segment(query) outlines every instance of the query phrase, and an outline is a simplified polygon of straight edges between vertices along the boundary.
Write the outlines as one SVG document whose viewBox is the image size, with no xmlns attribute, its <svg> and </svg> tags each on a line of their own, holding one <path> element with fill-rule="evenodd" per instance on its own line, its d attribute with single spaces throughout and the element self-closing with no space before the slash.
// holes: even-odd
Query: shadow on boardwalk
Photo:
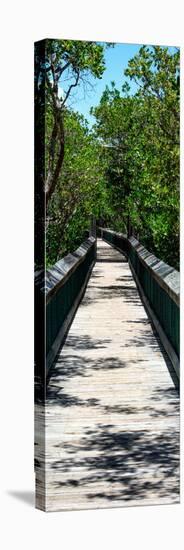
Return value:
<svg viewBox="0 0 184 550">
<path fill-rule="evenodd" d="M 82 407 L 84 416 L 86 408 L 97 409 L 104 414 L 126 415 L 132 423 L 130 430 L 125 430 L 118 429 L 118 420 L 115 424 L 97 423 L 93 429 L 86 429 L 78 443 L 61 442 L 55 446 L 66 454 L 61 460 L 54 460 L 51 467 L 53 471 L 60 473 L 66 479 L 54 482 L 56 490 L 71 488 L 85 489 L 85 493 L 88 500 L 128 501 L 150 498 L 152 494 L 154 499 L 170 498 L 172 502 L 178 502 L 179 498 L 178 463 L 179 441 L 179 433 L 164 425 L 164 419 L 172 418 L 179 413 L 179 404 L 175 388 L 154 388 L 150 396 L 149 406 L 137 406 L 129 404 L 119 405 L 107 405 L 100 399 L 94 398 L 82 399 L 70 393 L 67 394 L 61 386 L 54 385 L 54 379 L 57 384 L 57 376 L 67 376 L 67 371 L 61 373 L 58 366 L 48 390 L 48 407 L 59 405 L 63 407 Z M 88 368 L 84 362 L 82 372 L 77 369 L 82 367 L 82 357 L 78 357 L 75 366 L 74 357 L 69 356 L 67 364 L 69 377 L 77 375 L 84 376 Z M 89 361 L 89 369 L 110 369 L 117 368 L 117 359 L 114 363 L 112 357 L 108 360 L 101 360 L 97 366 L 96 361 Z M 138 415 L 147 418 L 147 427 L 143 429 L 135 429 L 135 420 Z M 119 361 L 119 368 L 126 368 L 126 364 Z M 102 484 L 104 490 L 99 490 Z M 152 427 L 150 433 L 150 423 Z"/>
<path fill-rule="evenodd" d="M 127 285 L 109 285 L 107 288 L 99 286 L 93 286 L 91 290 L 91 297 L 90 292 L 84 297 L 83 302 L 83 306 L 88 306 L 92 304 L 97 304 L 101 301 L 117 298 L 119 299 L 122 296 L 123 301 L 140 306 L 140 298 L 137 289 Z M 94 290 L 95 292 L 95 298 L 94 295 Z"/>
<path fill-rule="evenodd" d="M 86 292 L 64 343 L 50 372 L 50 378 L 47 390 L 46 422 L 47 428 L 47 464 L 48 508 L 54 510 L 57 502 L 57 509 L 119 505 L 127 503 L 161 503 L 164 498 L 168 503 L 179 502 L 179 404 L 178 393 L 173 383 L 177 384 L 177 378 L 161 343 L 154 330 L 143 306 L 127 262 L 118 261 L 118 252 L 115 258 L 113 250 L 99 243 L 99 258 L 93 270 Z M 37 457 L 42 460 L 41 452 Z"/>
<path fill-rule="evenodd" d="M 65 380 L 77 376 L 82 376 L 86 377 L 91 376 L 92 371 L 121 369 L 127 366 L 126 362 L 116 356 L 114 357 L 101 357 L 96 356 L 94 361 L 89 357 L 82 355 L 82 351 L 101 350 L 109 349 L 108 347 L 111 342 L 111 338 L 92 338 L 89 334 L 80 335 L 80 338 L 77 336 L 69 334 L 64 342 L 65 350 L 73 350 L 73 352 L 68 355 L 63 356 L 61 350 L 58 355 L 55 363 L 50 371 L 49 376 L 52 380 L 61 379 Z M 179 382 L 170 360 L 167 355 L 159 337 L 150 321 L 147 317 L 146 319 L 133 319 L 128 321 L 131 326 L 129 330 L 130 334 L 128 342 L 123 342 L 120 344 L 120 348 L 140 348 L 149 347 L 152 353 L 158 353 L 158 349 L 162 355 L 175 387 L 179 392 Z M 140 324 L 139 332 L 139 336 L 132 336 L 132 326 L 135 324 Z M 135 363 L 137 366 L 147 360 L 139 358 L 140 359 L 131 359 L 131 364 Z M 147 330 L 151 326 L 153 330 Z M 81 350 L 81 354 L 76 353 Z"/>
<path fill-rule="evenodd" d="M 173 487 L 173 480 L 177 478 L 178 460 L 178 435 L 165 430 L 163 434 L 150 434 L 147 430 L 117 432 L 117 427 L 110 425 L 99 426 L 92 430 L 88 430 L 78 445 L 65 444 L 64 447 L 67 451 L 69 458 L 59 461 L 55 461 L 52 466 L 54 470 L 67 474 L 68 478 L 63 482 L 57 482 L 56 485 L 61 488 L 68 486 L 86 488 L 88 499 L 108 499 L 109 501 L 118 500 L 128 501 L 142 498 L 146 498 L 152 494 L 159 499 L 165 497 L 174 497 L 178 502 L 179 488 L 177 483 Z M 103 491 L 94 491 L 93 487 L 101 481 L 103 485 Z M 79 476 L 70 478 L 70 472 L 79 470 Z M 82 458 L 77 457 L 80 452 L 87 455 Z M 81 469 L 85 471 L 85 476 L 80 473 Z M 89 456 L 91 451 L 94 456 Z"/>
</svg>

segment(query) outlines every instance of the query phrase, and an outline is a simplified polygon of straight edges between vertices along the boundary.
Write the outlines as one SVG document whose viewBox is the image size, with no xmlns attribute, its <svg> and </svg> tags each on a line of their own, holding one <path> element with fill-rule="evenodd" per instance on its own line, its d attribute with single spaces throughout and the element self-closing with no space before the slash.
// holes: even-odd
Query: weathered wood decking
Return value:
<svg viewBox="0 0 184 550">
<path fill-rule="evenodd" d="M 98 255 L 85 294 L 76 314 L 63 347 L 52 370 L 47 392 L 46 423 L 46 510 L 58 510 L 121 506 L 126 505 L 173 503 L 179 501 L 178 467 L 179 463 L 179 397 L 173 381 L 175 374 L 159 340 L 154 331 L 143 306 L 127 261 L 120 253 L 98 238 Z"/>
</svg>

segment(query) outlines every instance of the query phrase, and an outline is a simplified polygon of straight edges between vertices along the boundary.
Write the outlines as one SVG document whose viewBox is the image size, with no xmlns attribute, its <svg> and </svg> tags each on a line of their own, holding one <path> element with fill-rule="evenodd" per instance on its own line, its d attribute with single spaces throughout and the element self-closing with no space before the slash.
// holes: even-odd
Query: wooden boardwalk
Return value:
<svg viewBox="0 0 184 550">
<path fill-rule="evenodd" d="M 78 309 L 65 342 L 52 369 L 47 394 L 46 421 L 46 507 L 47 511 L 149 504 L 173 503 L 179 501 L 179 395 L 174 383 L 175 374 L 149 319 L 142 303 L 127 261 L 121 254 L 99 238 L 97 259 L 83 299 Z"/>
</svg>

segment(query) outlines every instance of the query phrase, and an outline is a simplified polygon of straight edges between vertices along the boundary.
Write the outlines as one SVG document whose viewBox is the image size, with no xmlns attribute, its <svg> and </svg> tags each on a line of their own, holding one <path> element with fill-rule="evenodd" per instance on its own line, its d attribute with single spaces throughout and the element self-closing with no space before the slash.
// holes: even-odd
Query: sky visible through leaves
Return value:
<svg viewBox="0 0 184 550">
<path fill-rule="evenodd" d="M 111 81 L 114 81 L 117 89 L 121 91 L 122 85 L 128 80 L 124 75 L 124 70 L 127 68 L 129 59 L 133 58 L 139 51 L 142 45 L 143 44 L 127 44 L 115 43 L 113 48 L 108 48 L 105 52 L 105 61 L 106 67 L 101 79 L 96 79 L 91 76 L 84 79 L 84 82 L 80 82 L 76 90 L 72 92 L 72 97 L 69 98 L 68 105 L 71 109 L 77 111 L 83 115 L 88 122 L 90 127 L 94 124 L 95 120 L 93 116 L 89 113 L 92 106 L 94 107 L 98 105 L 103 92 L 105 89 L 106 85 L 110 85 Z M 63 90 L 67 89 L 70 78 L 68 74 L 66 81 L 60 81 L 60 93 L 63 94 Z M 133 96 L 137 90 L 137 86 L 135 82 L 129 80 L 130 91 Z M 176 47 L 169 47 L 170 52 L 174 51 Z"/>
</svg>

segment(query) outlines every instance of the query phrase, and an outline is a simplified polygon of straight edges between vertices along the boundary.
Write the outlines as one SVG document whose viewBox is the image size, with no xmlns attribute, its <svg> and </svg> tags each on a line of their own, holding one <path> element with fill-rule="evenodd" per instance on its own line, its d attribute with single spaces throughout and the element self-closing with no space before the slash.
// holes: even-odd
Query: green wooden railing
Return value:
<svg viewBox="0 0 184 550">
<path fill-rule="evenodd" d="M 157 258 L 147 250 L 133 237 L 128 238 L 124 235 L 105 228 L 98 228 L 98 235 L 108 242 L 122 251 L 126 255 L 132 270 L 152 309 L 171 345 L 178 357 L 180 348 L 179 339 L 179 324 L 180 320 L 179 297 L 179 272 L 173 268 Z"/>
<path fill-rule="evenodd" d="M 60 260 L 51 268 L 47 269 L 44 276 L 38 280 L 39 286 L 37 293 L 42 301 L 45 296 L 45 339 L 46 371 L 47 373 L 54 360 L 63 339 L 67 331 L 82 295 L 92 267 L 96 257 L 96 238 L 90 237 L 73 253 L 68 255 Z"/>
</svg>

